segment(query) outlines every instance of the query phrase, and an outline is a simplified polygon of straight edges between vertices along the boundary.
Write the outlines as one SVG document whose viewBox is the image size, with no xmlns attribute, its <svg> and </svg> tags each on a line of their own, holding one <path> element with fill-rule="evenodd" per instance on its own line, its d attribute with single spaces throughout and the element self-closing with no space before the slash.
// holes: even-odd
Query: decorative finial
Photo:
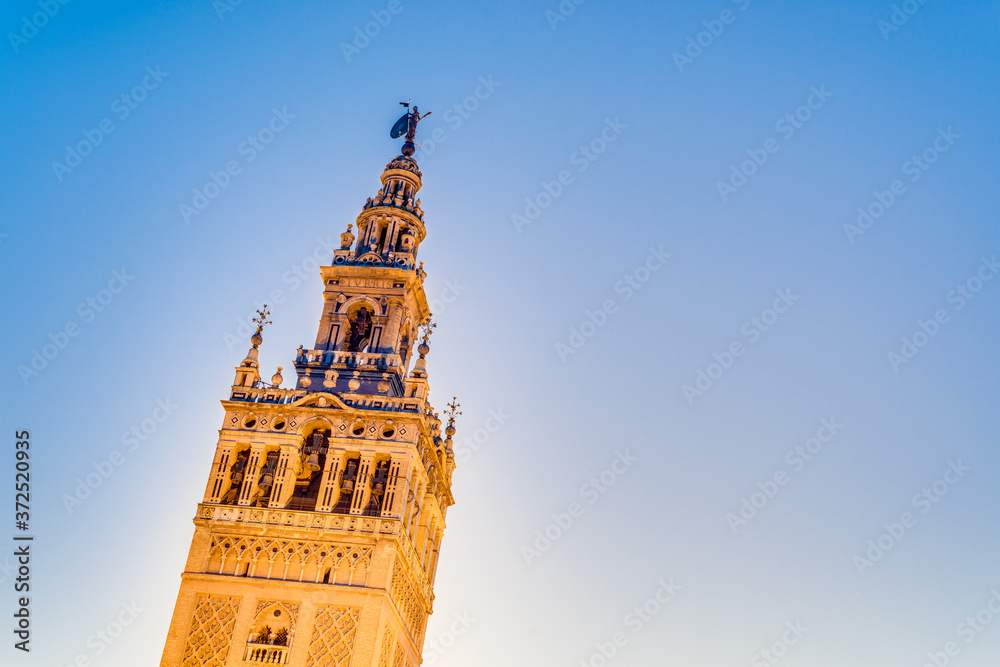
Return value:
<svg viewBox="0 0 1000 667">
<path fill-rule="evenodd" d="M 454 423 L 456 417 L 462 414 L 462 412 L 458 410 L 461 404 L 457 401 L 457 397 L 453 396 L 452 402 L 448 404 L 445 413 L 448 417 L 448 425 L 445 431 L 447 436 L 450 438 L 454 435 L 455 431 Z"/>
<path fill-rule="evenodd" d="M 269 315 L 269 311 L 265 303 L 262 308 L 257 310 L 257 316 L 251 320 L 256 324 L 256 331 L 251 337 L 251 342 L 254 348 L 256 348 L 262 343 L 262 331 L 265 326 L 272 323 L 271 320 L 267 319 Z"/>
<path fill-rule="evenodd" d="M 432 112 L 421 115 L 415 104 L 410 112 L 410 100 L 399 103 L 408 110 L 397 121 L 391 129 L 390 134 L 391 138 L 398 138 L 405 135 L 405 141 L 401 151 L 404 156 L 412 156 L 415 151 L 414 141 L 416 136 L 417 124 Z"/>
<path fill-rule="evenodd" d="M 422 338 L 422 343 L 425 345 L 429 344 L 429 340 L 433 332 L 437 325 L 436 325 L 429 316 L 428 319 L 422 324 L 420 326 Z"/>
<path fill-rule="evenodd" d="M 353 224 L 348 224 L 347 231 L 341 234 L 341 250 L 349 250 L 353 244 L 356 237 L 352 232 Z"/>
</svg>

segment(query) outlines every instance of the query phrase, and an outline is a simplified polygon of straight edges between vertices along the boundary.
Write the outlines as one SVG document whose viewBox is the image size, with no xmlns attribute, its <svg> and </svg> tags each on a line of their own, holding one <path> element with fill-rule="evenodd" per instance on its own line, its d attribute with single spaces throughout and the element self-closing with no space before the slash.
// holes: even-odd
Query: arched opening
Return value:
<svg viewBox="0 0 1000 667">
<path fill-rule="evenodd" d="M 382 227 L 377 247 L 379 251 L 384 253 L 387 249 L 385 245 L 386 238 L 388 233 L 389 225 L 387 224 Z"/>
<path fill-rule="evenodd" d="M 260 507 L 268 507 L 274 479 L 277 469 L 279 453 L 276 449 L 267 453 L 264 465 L 262 467 L 257 482 L 257 490 L 254 500 L 254 505 Z"/>
<path fill-rule="evenodd" d="M 407 369 L 407 362 L 410 352 L 411 343 L 410 342 L 409 334 L 405 333 L 402 338 L 399 349 L 399 354 L 401 361 L 401 365 L 404 370 Z"/>
<path fill-rule="evenodd" d="M 294 620 L 287 610 L 278 605 L 272 605 L 259 611 L 250 629 L 243 661 L 255 664 L 285 664 L 287 660 L 290 640 L 290 631 Z"/>
<path fill-rule="evenodd" d="M 223 504 L 236 504 L 242 484 L 249 455 L 249 450 L 245 449 L 238 453 L 235 460 L 230 468 L 230 484 L 229 488 L 220 501 Z"/>
<path fill-rule="evenodd" d="M 326 460 L 330 433 L 328 429 L 318 428 L 306 437 L 300 453 L 300 464 L 292 496 L 286 505 L 286 509 L 301 510 L 314 510 L 316 506 Z"/>
<path fill-rule="evenodd" d="M 349 329 L 346 339 L 346 347 L 347 351 L 356 352 L 363 352 L 366 350 L 371 338 L 373 317 L 374 313 L 367 305 L 362 305 L 348 315 Z"/>
<path fill-rule="evenodd" d="M 332 511 L 338 513 L 349 513 L 353 496 L 357 481 L 360 462 L 360 457 L 353 457 L 348 460 L 341 475 L 339 485 L 339 497 L 337 502 Z"/>
<path fill-rule="evenodd" d="M 386 488 L 388 483 L 389 469 L 389 460 L 382 460 L 377 463 L 374 474 L 372 475 L 371 490 L 369 501 L 365 509 L 364 514 L 368 516 L 377 516 L 381 513 L 385 499 Z"/>
</svg>

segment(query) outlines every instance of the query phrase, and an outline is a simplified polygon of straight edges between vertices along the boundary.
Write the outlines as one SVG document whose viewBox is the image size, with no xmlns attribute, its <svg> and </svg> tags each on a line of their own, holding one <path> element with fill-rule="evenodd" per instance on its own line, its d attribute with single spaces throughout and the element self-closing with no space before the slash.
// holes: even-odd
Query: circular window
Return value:
<svg viewBox="0 0 1000 667">
<path fill-rule="evenodd" d="M 244 420 L 243 424 L 244 428 L 250 429 L 255 427 L 257 423 L 257 420 L 255 416 L 249 414 Z"/>
<path fill-rule="evenodd" d="M 286 425 L 286 421 L 281 417 L 277 417 L 272 423 L 272 428 L 279 431 L 284 429 Z"/>
<path fill-rule="evenodd" d="M 395 430 L 394 426 L 390 425 L 386 425 L 382 431 L 382 437 L 387 439 L 392 438 L 395 434 Z"/>
<path fill-rule="evenodd" d="M 353 435 L 358 436 L 362 436 L 364 432 L 365 428 L 364 423 L 359 421 L 355 423 L 352 427 L 352 431 Z"/>
</svg>

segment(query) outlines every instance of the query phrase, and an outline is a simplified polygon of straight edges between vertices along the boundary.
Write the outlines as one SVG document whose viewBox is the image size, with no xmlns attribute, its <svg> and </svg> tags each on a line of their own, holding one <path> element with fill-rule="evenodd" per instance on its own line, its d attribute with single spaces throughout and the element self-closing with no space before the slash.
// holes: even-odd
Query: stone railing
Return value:
<svg viewBox="0 0 1000 667">
<path fill-rule="evenodd" d="M 285 646 L 276 646 L 268 644 L 262 644 L 248 643 L 244 658 L 244 663 L 253 665 L 266 664 L 272 664 L 281 665 L 285 664 L 287 660 L 289 647 Z"/>
<path fill-rule="evenodd" d="M 345 404 L 358 409 L 392 411 L 420 413 L 425 406 L 425 400 L 412 397 L 389 397 L 381 395 L 376 396 L 363 394 L 342 393 L 341 397 Z"/>
<path fill-rule="evenodd" d="M 377 369 L 401 368 L 402 364 L 400 356 L 395 353 L 388 354 L 353 352 L 341 350 L 315 350 L 299 349 L 295 363 L 311 365 L 328 366 L 335 364 L 341 364 L 350 367 Z"/>
<path fill-rule="evenodd" d="M 286 389 L 270 386 L 238 387 L 233 386 L 230 400 L 249 402 L 283 404 L 293 402 L 299 398 L 306 395 L 306 391 L 302 389 Z"/>
<path fill-rule="evenodd" d="M 390 517 L 382 517 L 264 508 L 258 507 L 208 504 L 199 504 L 197 518 L 226 522 L 241 523 L 245 525 L 278 526 L 319 530 L 332 530 L 371 534 L 396 535 L 400 534 L 400 520 Z"/>
</svg>

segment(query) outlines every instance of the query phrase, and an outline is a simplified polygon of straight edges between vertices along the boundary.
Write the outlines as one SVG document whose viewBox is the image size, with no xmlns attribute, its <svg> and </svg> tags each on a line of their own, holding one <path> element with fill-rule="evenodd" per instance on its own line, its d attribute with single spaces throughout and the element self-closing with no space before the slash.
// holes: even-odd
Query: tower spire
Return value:
<svg viewBox="0 0 1000 667">
<path fill-rule="evenodd" d="M 329 266 L 320 267 L 324 300 L 314 347 L 296 351 L 294 386 L 282 387 L 282 366 L 267 384 L 260 379 L 258 358 L 263 330 L 270 322 L 266 305 L 256 312 L 250 350 L 236 370 L 204 496 L 195 513 L 195 532 L 160 667 L 212 667 L 227 664 L 277 664 L 293 667 L 329 665 L 417 667 L 434 598 L 433 584 L 452 494 L 454 420 L 459 413 L 456 399 L 449 405 L 445 429 L 430 402 L 425 359 L 434 325 L 423 285 L 426 274 L 415 256 L 427 233 L 417 196 L 422 177 L 414 157 L 416 128 L 423 116 L 410 103 L 393 136 L 405 137 L 402 152 L 385 166 L 378 195 L 369 199 L 356 219 L 356 234 L 349 225 Z M 414 362 L 411 353 L 416 345 L 421 358 Z"/>
</svg>

